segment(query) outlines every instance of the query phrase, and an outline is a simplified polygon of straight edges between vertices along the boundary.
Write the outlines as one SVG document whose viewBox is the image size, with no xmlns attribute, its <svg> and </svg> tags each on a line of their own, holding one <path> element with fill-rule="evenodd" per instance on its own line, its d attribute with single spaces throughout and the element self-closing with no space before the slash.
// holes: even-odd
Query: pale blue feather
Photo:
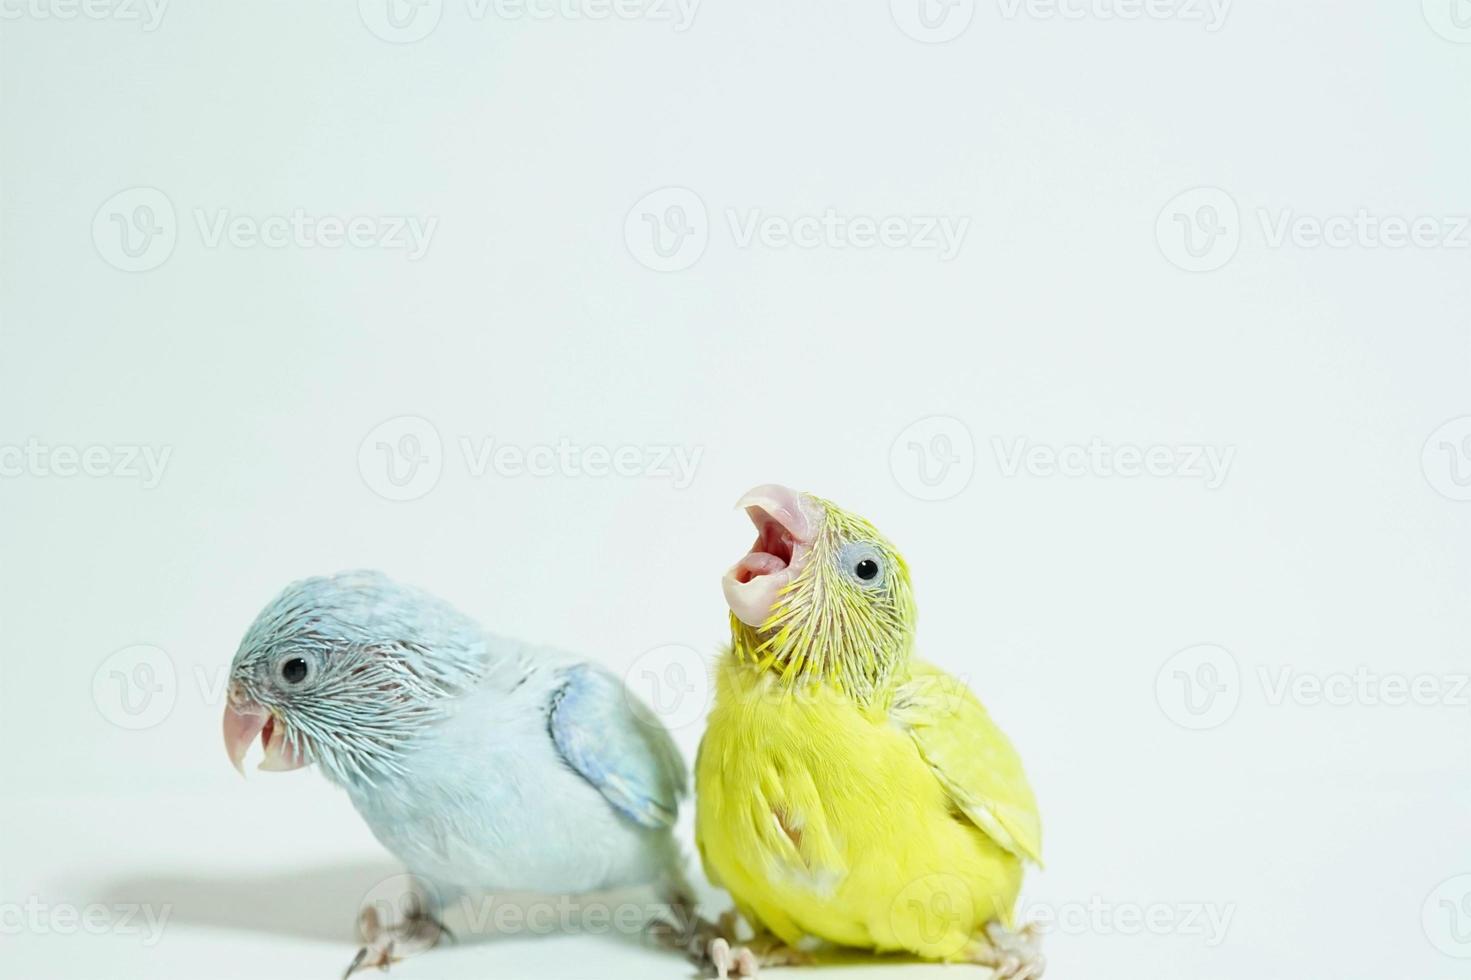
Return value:
<svg viewBox="0 0 1471 980">
<path fill-rule="evenodd" d="M 443 898 L 470 891 L 574 893 L 645 883 L 681 890 L 680 855 L 669 831 L 687 784 L 684 764 L 666 731 L 615 675 L 573 656 L 494 635 L 443 601 L 374 572 L 351 572 L 294 583 L 261 613 L 240 646 L 231 679 L 278 717 L 307 758 L 344 789 L 379 840 Z M 307 682 L 284 686 L 279 665 L 289 656 L 307 657 L 313 666 Z"/>
<path fill-rule="evenodd" d="M 643 703 L 635 700 L 621 680 L 599 668 L 584 663 L 564 670 L 565 682 L 554 696 L 549 726 L 553 740 L 568 764 L 598 789 L 619 812 L 646 827 L 671 827 L 676 820 L 679 802 L 686 793 L 687 775 L 682 758 L 665 728 Z"/>
</svg>

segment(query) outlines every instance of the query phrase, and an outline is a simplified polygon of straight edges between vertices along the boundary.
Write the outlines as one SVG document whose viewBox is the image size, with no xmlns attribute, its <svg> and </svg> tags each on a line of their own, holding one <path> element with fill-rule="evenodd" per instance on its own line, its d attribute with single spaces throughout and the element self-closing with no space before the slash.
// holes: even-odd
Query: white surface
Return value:
<svg viewBox="0 0 1471 980">
<path fill-rule="evenodd" d="M 389 864 L 341 797 L 312 772 L 239 781 L 218 745 L 219 678 L 250 618 L 288 579 L 366 565 L 440 592 L 498 628 L 600 655 L 640 684 L 713 655 L 725 633 L 718 577 L 750 538 L 730 504 L 748 485 L 775 479 L 821 492 L 877 521 L 914 564 L 924 653 L 968 678 L 1021 748 L 1044 809 L 1048 869 L 1028 879 L 1027 905 L 1067 917 L 1047 943 L 1054 977 L 1462 977 L 1471 929 L 1467 706 L 1471 509 L 1450 468 L 1465 422 L 1426 442 L 1445 421 L 1471 415 L 1468 249 L 1272 246 L 1260 215 L 1452 217 L 1469 212 L 1471 47 L 1440 4 L 1234 4 L 1219 30 L 1180 20 L 1057 19 L 986 2 L 949 44 L 915 42 L 884 3 L 706 3 L 685 32 L 666 23 L 472 18 L 451 0 L 436 30 L 414 44 L 385 44 L 349 3 L 172 4 L 152 32 L 128 21 L 43 18 L 34 6 L 3 22 L 3 336 L 0 340 L 0 446 L 169 447 L 163 479 L 46 476 L 34 461 L 0 480 L 0 919 L 5 977 L 334 977 L 347 960 L 357 902 Z M 403 977 L 687 976 L 682 964 L 615 939 L 518 937 L 442 950 L 395 969 Z M 971 219 L 955 258 L 914 249 L 738 246 L 726 212 Z M 427 251 L 207 245 L 199 217 L 290 215 L 437 217 Z M 678 446 L 701 453 L 694 478 L 471 475 L 460 438 L 518 445 Z M 992 440 L 1056 448 L 1106 444 L 1234 450 L 1225 478 L 1007 475 Z M 1284 668 L 1308 684 L 1361 668 L 1379 678 L 1430 675 L 1438 703 L 1385 705 L 1354 688 L 1341 705 L 1272 694 Z M 395 490 L 373 453 L 420 424 L 377 425 L 404 416 L 426 419 L 442 440 L 439 480 Z M 689 200 L 667 188 L 693 190 L 709 216 L 707 244 L 662 260 L 639 234 L 642 212 Z M 98 903 L 146 906 L 170 917 L 158 943 L 107 914 L 97 935 L 18 915 Z M 111 218 L 158 199 L 133 188 L 157 188 L 176 213 L 171 235 L 129 260 Z M 1204 716 L 1184 714 L 1175 670 L 1195 676 L 1204 659 L 1237 676 Z M 131 656 L 175 677 L 139 716 L 123 712 L 112 670 L 140 679 Z M 1192 259 L 1177 224 L 1209 203 L 1236 232 Z M 908 444 L 950 434 L 958 469 L 930 488 Z M 704 704 L 667 700 L 683 748 L 694 751 Z M 1221 938 L 1195 917 L 1202 908 L 1230 918 Z M 853 976 L 919 975 L 924 967 L 884 965 Z M 1129 927 L 1134 909 L 1164 934 Z"/>
</svg>

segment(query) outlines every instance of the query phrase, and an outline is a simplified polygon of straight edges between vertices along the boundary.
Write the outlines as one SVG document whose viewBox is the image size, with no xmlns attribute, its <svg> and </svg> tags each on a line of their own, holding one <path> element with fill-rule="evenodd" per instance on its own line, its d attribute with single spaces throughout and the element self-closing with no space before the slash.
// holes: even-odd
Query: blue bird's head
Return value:
<svg viewBox="0 0 1471 980">
<path fill-rule="evenodd" d="M 224 719 L 224 738 L 232 763 L 243 772 L 243 760 L 258 735 L 264 748 L 263 770 L 284 771 L 315 763 L 335 782 L 372 782 L 401 770 L 401 752 L 416 733 L 443 713 L 447 700 L 472 686 L 482 667 L 486 636 L 477 624 L 440 599 L 398 584 L 378 572 L 354 571 L 297 581 L 265 607 L 248 630 L 232 662 Z"/>
</svg>

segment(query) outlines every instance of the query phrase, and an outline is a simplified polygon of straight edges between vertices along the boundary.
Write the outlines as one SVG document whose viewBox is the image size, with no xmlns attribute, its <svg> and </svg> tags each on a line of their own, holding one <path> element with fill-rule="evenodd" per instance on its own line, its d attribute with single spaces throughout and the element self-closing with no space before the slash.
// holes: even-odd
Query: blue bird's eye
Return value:
<svg viewBox="0 0 1471 980">
<path fill-rule="evenodd" d="M 309 672 L 308 664 L 304 658 L 294 657 L 285 661 L 280 668 L 282 678 L 289 684 L 298 684 L 306 678 Z"/>
<path fill-rule="evenodd" d="M 854 574 L 861 580 L 866 581 L 870 581 L 877 577 L 879 573 L 879 568 L 877 562 L 871 558 L 864 558 L 857 563 L 854 568 Z"/>
</svg>

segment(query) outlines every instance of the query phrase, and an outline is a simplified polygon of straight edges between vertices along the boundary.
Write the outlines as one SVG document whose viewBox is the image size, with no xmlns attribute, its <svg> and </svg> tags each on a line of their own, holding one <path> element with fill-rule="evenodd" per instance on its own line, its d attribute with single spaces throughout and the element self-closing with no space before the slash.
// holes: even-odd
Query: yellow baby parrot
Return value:
<svg viewBox="0 0 1471 980">
<path fill-rule="evenodd" d="M 759 966 L 809 962 L 817 948 L 831 946 L 913 954 L 926 960 L 976 962 L 1011 980 L 1034 980 L 1044 967 L 1032 929 L 1013 930 L 1013 911 L 1027 860 L 1040 864 L 1041 828 L 1037 806 L 1016 752 L 964 683 L 913 657 L 915 610 L 908 568 L 896 549 L 870 523 L 814 496 L 768 484 L 751 490 L 740 502 L 758 529 L 756 544 L 723 578 L 732 632 L 731 648 L 717 666 L 716 699 L 696 762 L 696 839 L 708 876 L 729 891 L 757 938 L 734 950 L 724 937 L 711 943 L 710 956 L 720 975 L 753 975 Z"/>
</svg>

